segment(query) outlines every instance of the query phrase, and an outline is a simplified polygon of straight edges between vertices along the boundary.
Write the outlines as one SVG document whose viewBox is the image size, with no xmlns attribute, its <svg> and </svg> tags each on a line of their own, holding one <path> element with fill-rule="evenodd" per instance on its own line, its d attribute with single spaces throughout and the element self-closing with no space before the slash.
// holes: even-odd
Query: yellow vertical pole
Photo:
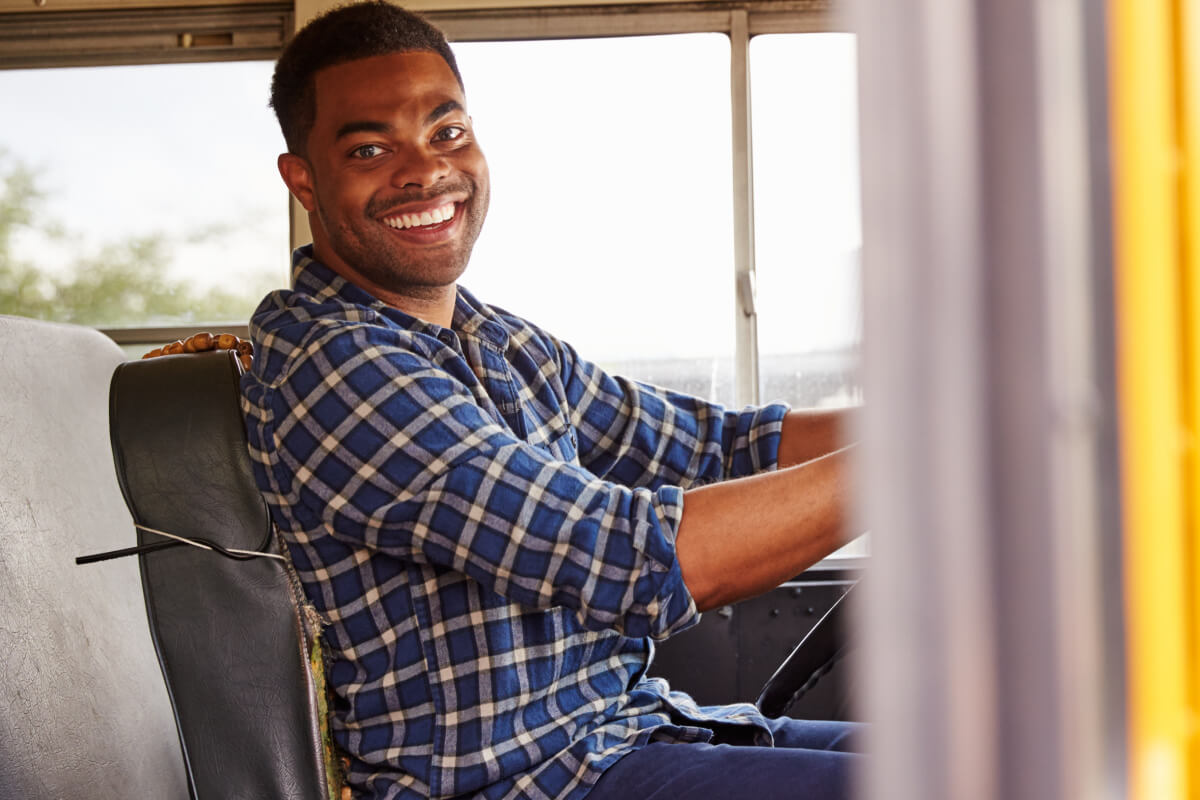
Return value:
<svg viewBox="0 0 1200 800">
<path fill-rule="evenodd" d="M 1200 0 L 1178 0 L 1176 21 L 1179 124 L 1181 205 L 1183 361 L 1185 440 L 1185 529 L 1191 598 L 1190 609 L 1189 693 L 1191 716 L 1189 763 L 1193 765 L 1190 775 L 1190 799 L 1200 800 Z"/>
<path fill-rule="evenodd" d="M 1187 437 L 1195 432 L 1195 414 L 1189 410 L 1189 382 L 1195 382 L 1185 327 L 1200 310 L 1188 307 L 1186 229 L 1195 222 L 1185 217 L 1182 133 L 1188 123 L 1182 112 L 1188 87 L 1183 65 L 1193 57 L 1180 52 L 1185 0 L 1111 0 L 1109 24 L 1114 203 L 1117 342 L 1125 536 L 1131 795 L 1136 800 L 1199 800 L 1194 725 L 1197 674 L 1194 588 L 1199 578 L 1188 518 L 1195 513 L 1194 483 L 1189 482 Z"/>
</svg>

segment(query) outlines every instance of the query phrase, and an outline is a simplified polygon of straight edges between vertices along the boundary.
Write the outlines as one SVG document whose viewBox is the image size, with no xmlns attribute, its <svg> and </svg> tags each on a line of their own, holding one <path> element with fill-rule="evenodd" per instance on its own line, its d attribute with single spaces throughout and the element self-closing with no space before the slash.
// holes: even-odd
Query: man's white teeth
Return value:
<svg viewBox="0 0 1200 800">
<path fill-rule="evenodd" d="M 414 214 L 402 214 L 398 216 L 386 218 L 384 222 L 391 227 L 398 229 L 404 229 L 432 225 L 447 221 L 453 218 L 455 210 L 454 204 L 449 204 L 445 206 Z"/>
</svg>

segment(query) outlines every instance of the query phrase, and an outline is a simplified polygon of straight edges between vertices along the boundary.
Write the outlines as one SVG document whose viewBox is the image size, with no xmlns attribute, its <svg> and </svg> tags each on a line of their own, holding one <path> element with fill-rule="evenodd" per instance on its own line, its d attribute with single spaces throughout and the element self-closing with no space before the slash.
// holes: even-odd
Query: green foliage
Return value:
<svg viewBox="0 0 1200 800">
<path fill-rule="evenodd" d="M 222 288 L 203 290 L 169 277 L 172 241 L 165 234 L 157 233 L 106 244 L 93 254 L 76 253 L 66 271 L 60 274 L 44 271 L 16 252 L 15 239 L 20 231 L 36 232 L 43 240 L 69 244 L 72 236 L 59 222 L 45 220 L 41 212 L 46 195 L 38 188 L 36 173 L 0 149 L 0 313 L 104 327 L 242 321 L 270 287 L 270 278 L 261 278 L 242 285 L 233 291 Z M 218 226 L 207 233 L 216 239 L 226 231 Z"/>
<path fill-rule="evenodd" d="M 6 163 L 9 159 L 4 152 L 0 150 L 0 177 L 3 181 L 3 189 L 0 193 L 0 254 L 7 254 L 10 247 L 11 235 L 18 226 L 27 226 L 31 224 L 34 206 L 41 201 L 42 197 L 35 184 L 35 177 L 32 171 L 20 163 L 10 165 Z"/>
</svg>

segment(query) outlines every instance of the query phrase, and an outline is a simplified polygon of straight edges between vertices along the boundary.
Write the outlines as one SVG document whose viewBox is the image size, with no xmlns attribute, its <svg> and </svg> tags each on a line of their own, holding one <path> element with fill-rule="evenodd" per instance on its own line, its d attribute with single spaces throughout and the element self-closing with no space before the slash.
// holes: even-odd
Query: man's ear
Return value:
<svg viewBox="0 0 1200 800">
<path fill-rule="evenodd" d="M 311 167 L 303 157 L 290 153 L 282 153 L 277 160 L 277 166 L 283 180 L 292 194 L 308 212 L 313 212 L 316 208 Z"/>
</svg>

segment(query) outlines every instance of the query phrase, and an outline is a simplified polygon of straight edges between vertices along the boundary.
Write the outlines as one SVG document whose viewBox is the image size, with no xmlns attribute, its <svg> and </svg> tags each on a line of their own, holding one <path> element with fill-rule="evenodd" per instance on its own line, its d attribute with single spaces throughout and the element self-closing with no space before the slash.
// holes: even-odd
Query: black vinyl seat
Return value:
<svg viewBox="0 0 1200 800">
<path fill-rule="evenodd" d="M 213 351 L 121 363 L 114 371 L 110 391 L 110 432 L 119 485 L 138 529 L 139 557 L 145 602 L 153 640 L 173 708 L 192 797 L 202 800 L 264 799 L 326 800 L 340 797 L 340 771 L 324 733 L 326 714 L 319 642 L 319 622 L 304 600 L 252 476 L 239 402 L 239 364 L 233 351 Z M 147 529 L 214 544 L 217 548 L 266 554 L 234 558 L 171 539 Z"/>
</svg>

